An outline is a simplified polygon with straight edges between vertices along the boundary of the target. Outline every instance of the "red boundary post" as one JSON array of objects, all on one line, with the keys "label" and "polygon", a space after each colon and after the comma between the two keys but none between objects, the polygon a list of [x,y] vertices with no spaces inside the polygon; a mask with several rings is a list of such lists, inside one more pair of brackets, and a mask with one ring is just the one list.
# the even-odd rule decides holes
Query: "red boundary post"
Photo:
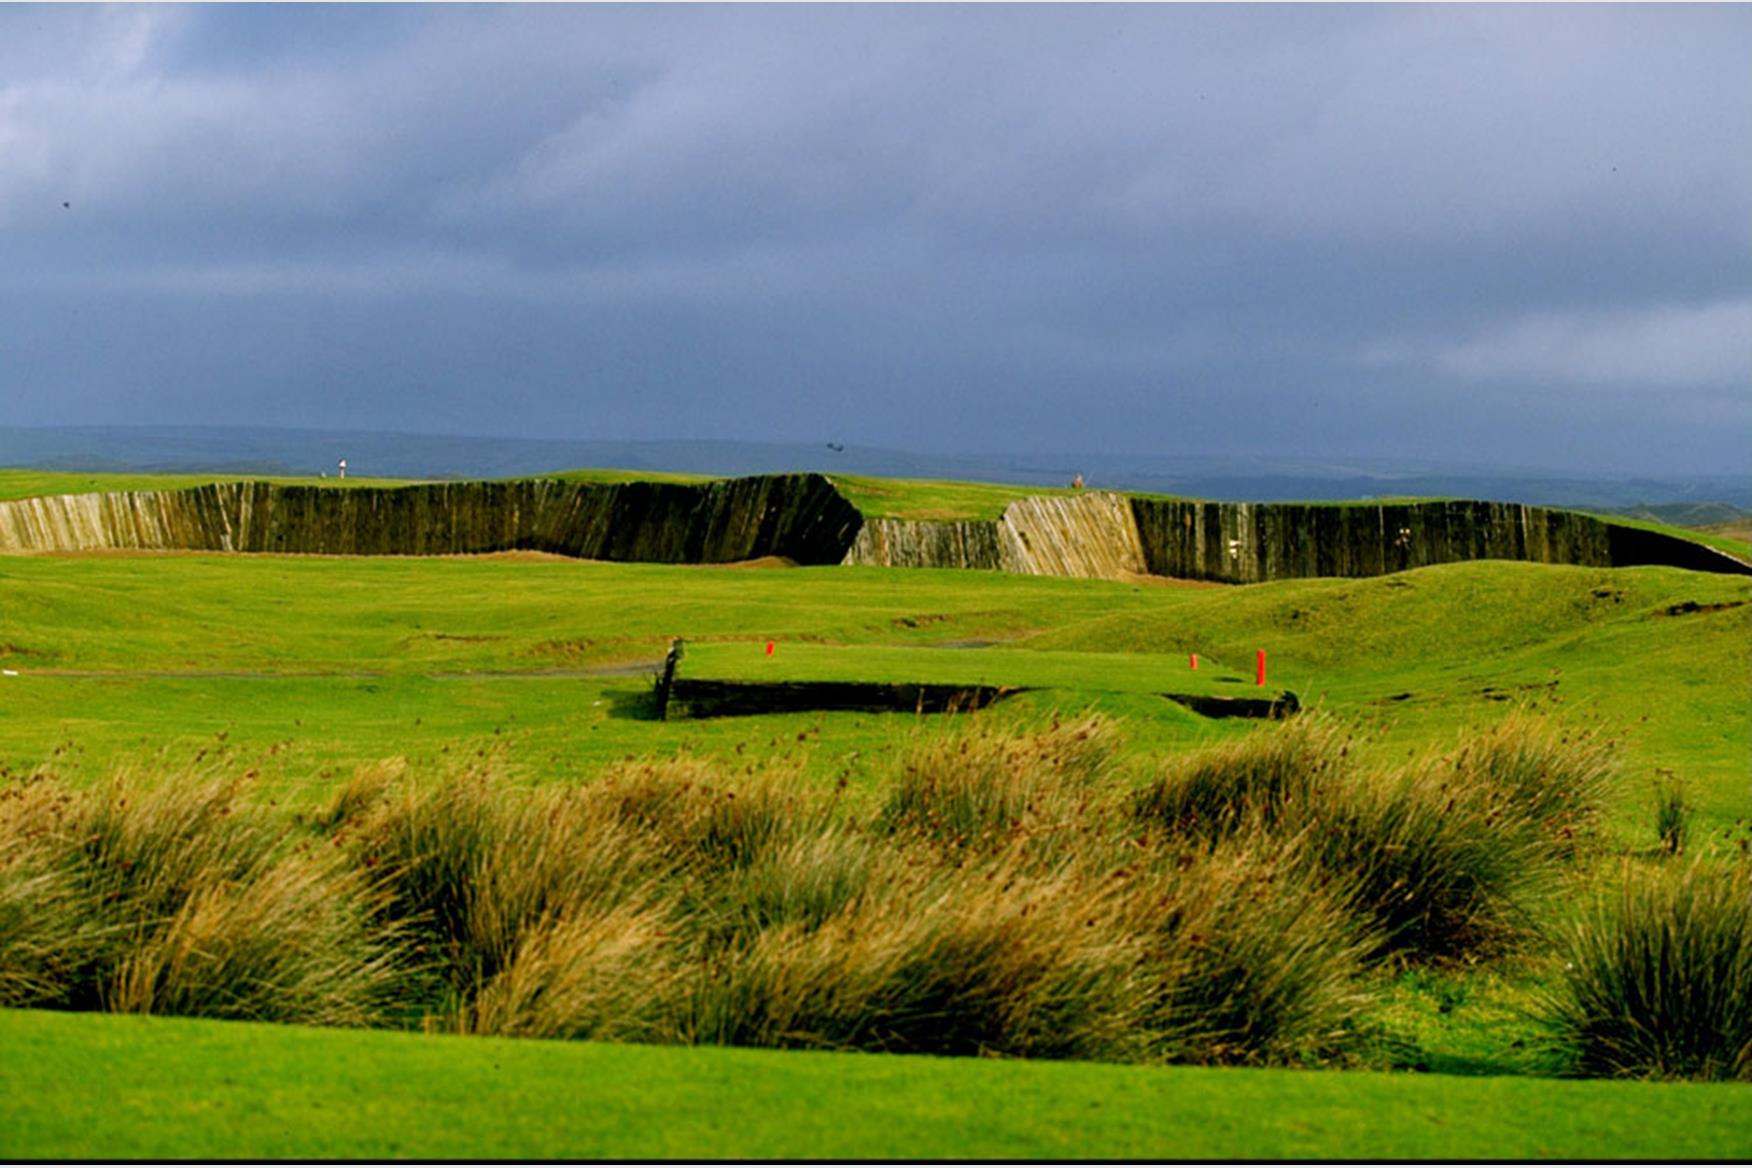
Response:
[{"label": "red boundary post", "polygon": [[1266,683],[1266,651],[1260,648],[1257,652],[1256,665],[1256,685],[1263,687]]}]

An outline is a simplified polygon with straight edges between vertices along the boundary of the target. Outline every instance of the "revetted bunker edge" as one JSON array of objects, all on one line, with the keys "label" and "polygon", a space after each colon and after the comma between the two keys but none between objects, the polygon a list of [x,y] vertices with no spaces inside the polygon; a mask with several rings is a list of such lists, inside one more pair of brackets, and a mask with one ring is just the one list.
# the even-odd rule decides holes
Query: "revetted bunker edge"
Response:
[{"label": "revetted bunker edge", "polygon": [[1599,567],[1657,565],[1752,576],[1752,565],[1701,543],[1576,512],[1518,504],[1463,500],[1393,503],[1245,503],[1157,498],[1104,492],[1018,498],[995,520],[919,520],[865,517],[824,474],[755,475],[694,484],[653,482],[579,483],[556,479],[433,483],[394,487],[290,485],[256,481],[219,483],[178,490],[104,492],[0,501],[0,551],[172,550],[419,556],[529,550],[608,561],[713,564],[779,556],[799,564],[977,568],[1039,575],[1108,578],[1148,575],[1233,583],[1319,576],[1373,576],[1442,563],[1494,559]]}]

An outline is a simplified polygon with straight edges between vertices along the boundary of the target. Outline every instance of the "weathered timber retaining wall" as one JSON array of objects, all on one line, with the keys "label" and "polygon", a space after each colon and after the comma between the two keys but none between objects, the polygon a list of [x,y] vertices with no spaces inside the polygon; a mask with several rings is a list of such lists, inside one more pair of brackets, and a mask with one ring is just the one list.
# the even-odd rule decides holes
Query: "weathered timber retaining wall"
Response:
[{"label": "weathered timber retaining wall", "polygon": [[1160,695],[1206,718],[1232,718],[1283,719],[1298,713],[1301,708],[1299,699],[1293,691],[1285,690],[1275,695],[1257,698],[1191,694],[1165,693]]},{"label": "weathered timber retaining wall", "polygon": [[173,549],[356,555],[431,555],[536,550],[594,559],[680,563],[718,563],[780,555],[804,564],[834,564],[842,560],[863,519],[825,477],[812,475],[751,476],[699,484],[647,483],[580,484],[551,480],[441,483],[392,488],[334,488],[243,482],[172,491],[120,492],[0,501],[0,550]]},{"label": "weathered timber retaining wall", "polygon": [[867,518],[843,560],[848,564],[885,567],[923,567],[1008,570],[997,520],[933,521]]},{"label": "weathered timber retaining wall", "polygon": [[934,521],[867,519],[844,562],[874,566],[976,568],[1039,575],[1112,578],[1145,571],[1145,555],[1128,499],[1116,493],[1094,492],[1077,496],[1033,496],[1011,502],[998,520]]},{"label": "weathered timber retaining wall", "polygon": [[0,551],[193,550],[362,555],[430,555],[535,550],[593,559],[675,563],[723,563],[776,555],[807,564],[977,568],[1041,575],[1119,578],[1141,573],[1235,583],[1313,576],[1372,576],[1429,565],[1484,558],[1612,567],[1651,564],[1752,575],[1752,566],[1702,544],[1566,511],[1513,504],[1466,501],[1389,504],[1261,504],[1134,498],[1106,492],[1016,499],[997,520],[948,521],[866,520],[823,475],[761,475],[696,484],[635,482],[600,484],[542,480],[439,483],[390,488],[228,483],[171,491],[117,492],[0,501]]},{"label": "weathered timber retaining wall", "polygon": [[924,713],[951,713],[975,711],[1026,689],[989,686],[907,683],[813,682],[743,682],[707,679],[675,678],[658,711],[659,719],[692,719],[794,712],[835,711]]},{"label": "weathered timber retaining wall", "polygon": [[1149,572],[1162,576],[1238,583],[1316,576],[1372,576],[1437,564],[1484,558],[1605,567],[1657,564],[1752,575],[1752,565],[1687,540],[1612,523],[1579,513],[1515,504],[1463,501],[1393,504],[1254,504],[1133,498],[1132,503]]},{"label": "weathered timber retaining wall", "polygon": [[999,525],[1009,547],[1010,569],[1030,574],[1114,579],[1146,571],[1146,559],[1128,498],[1114,493],[1093,492],[1076,496],[1038,496],[1018,500],[1007,506]]}]

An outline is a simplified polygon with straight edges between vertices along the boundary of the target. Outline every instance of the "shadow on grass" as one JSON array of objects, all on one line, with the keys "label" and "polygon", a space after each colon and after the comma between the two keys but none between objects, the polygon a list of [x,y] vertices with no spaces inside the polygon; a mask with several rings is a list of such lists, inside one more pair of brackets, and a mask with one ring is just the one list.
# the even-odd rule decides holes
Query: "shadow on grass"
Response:
[{"label": "shadow on grass", "polygon": [[658,716],[658,707],[654,684],[648,679],[638,686],[624,686],[604,689],[601,694],[607,706],[609,718],[621,720],[656,721]]}]

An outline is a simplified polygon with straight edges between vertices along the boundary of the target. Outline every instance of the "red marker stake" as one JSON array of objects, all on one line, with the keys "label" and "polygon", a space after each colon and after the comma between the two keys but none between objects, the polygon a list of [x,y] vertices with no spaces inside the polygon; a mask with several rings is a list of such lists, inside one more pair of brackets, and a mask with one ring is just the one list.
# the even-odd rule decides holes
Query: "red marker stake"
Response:
[{"label": "red marker stake", "polygon": [[1257,652],[1256,665],[1256,685],[1263,687],[1266,683],[1266,651],[1260,648]]},{"label": "red marker stake", "polygon": [[774,654],[774,642],[770,641],[766,645],[766,655],[770,657]]},{"label": "red marker stake", "polygon": [[1194,653],[1190,655],[1190,669],[1196,671],[1198,667],[1198,655]]}]

